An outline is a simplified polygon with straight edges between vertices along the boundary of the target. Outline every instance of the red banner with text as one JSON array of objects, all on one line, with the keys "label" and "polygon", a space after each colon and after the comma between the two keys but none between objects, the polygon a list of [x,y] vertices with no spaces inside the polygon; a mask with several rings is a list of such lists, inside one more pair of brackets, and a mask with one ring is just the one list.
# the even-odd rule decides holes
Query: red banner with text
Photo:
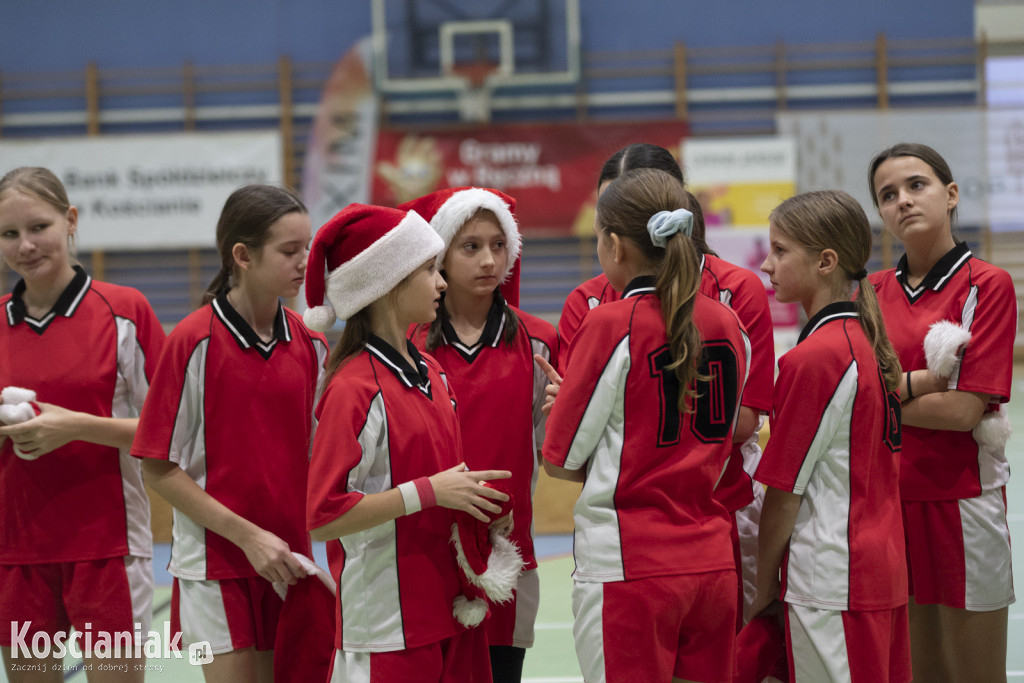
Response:
[{"label": "red banner with text", "polygon": [[602,164],[616,151],[632,143],[645,142],[665,147],[678,157],[682,141],[689,133],[686,122],[670,120],[632,123],[567,123],[524,125],[493,125],[483,128],[408,132],[389,130],[379,130],[372,186],[372,203],[380,205],[394,205],[445,187],[472,186],[497,188],[517,199],[516,216],[524,233],[585,234],[592,230],[597,180]]}]

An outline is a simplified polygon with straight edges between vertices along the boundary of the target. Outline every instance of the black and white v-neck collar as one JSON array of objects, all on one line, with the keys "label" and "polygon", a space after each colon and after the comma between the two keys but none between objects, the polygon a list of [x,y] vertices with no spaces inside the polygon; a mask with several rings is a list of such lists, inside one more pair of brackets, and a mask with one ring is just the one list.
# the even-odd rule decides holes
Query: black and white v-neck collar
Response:
[{"label": "black and white v-neck collar", "polygon": [[270,341],[263,340],[228,301],[226,292],[222,292],[210,303],[216,315],[234,337],[240,348],[245,349],[253,348],[258,351],[264,359],[269,359],[274,349],[279,341],[291,341],[290,328],[283,308],[279,302],[273,328],[272,337]]},{"label": "black and white v-neck collar", "polygon": [[73,266],[75,274],[71,281],[58,298],[51,310],[39,320],[29,316],[23,298],[26,289],[26,285],[23,279],[17,283],[6,306],[8,324],[12,327],[24,321],[34,332],[40,335],[46,330],[49,325],[57,316],[72,317],[91,287],[91,278],[80,265]]},{"label": "black and white v-neck collar", "polygon": [[801,331],[797,342],[800,343],[816,330],[823,325],[834,320],[844,318],[859,318],[856,308],[856,303],[851,301],[841,301],[832,303],[824,307],[813,316],[805,325]]},{"label": "black and white v-neck collar", "polygon": [[505,329],[504,300],[497,292],[488,313],[484,328],[480,337],[475,344],[470,345],[460,340],[454,328],[448,319],[444,319],[441,324],[444,341],[459,353],[467,362],[472,363],[482,349],[486,347],[498,347]]},{"label": "black and white v-neck collar", "polygon": [[922,281],[915,287],[911,287],[908,283],[908,262],[906,253],[902,256],[895,269],[894,275],[901,286],[909,301],[914,302],[928,290],[939,292],[970,259],[972,254],[966,243],[959,243],[937,261]]},{"label": "black and white v-neck collar", "polygon": [[622,295],[622,299],[645,294],[653,294],[655,291],[655,277],[651,275],[643,275],[635,278],[624,288]]},{"label": "black and white v-neck collar", "polygon": [[383,339],[375,335],[371,335],[364,348],[387,367],[403,385],[409,388],[416,388],[426,396],[431,399],[431,385],[426,362],[411,341],[406,341],[406,350],[415,362],[415,366],[411,365],[400,353]]}]

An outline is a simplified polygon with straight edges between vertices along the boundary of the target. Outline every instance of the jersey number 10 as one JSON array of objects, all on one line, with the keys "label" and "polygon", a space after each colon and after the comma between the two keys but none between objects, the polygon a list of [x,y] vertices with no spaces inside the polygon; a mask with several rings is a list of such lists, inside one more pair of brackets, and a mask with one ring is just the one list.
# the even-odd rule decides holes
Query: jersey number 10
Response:
[{"label": "jersey number 10", "polygon": [[699,375],[707,379],[697,380],[695,387],[697,394],[692,400],[693,412],[685,415],[678,409],[680,386],[678,378],[674,370],[667,368],[673,361],[667,344],[648,355],[651,377],[658,379],[660,390],[660,421],[658,447],[679,444],[683,420],[688,417],[691,432],[703,443],[721,443],[730,437],[739,396],[738,363],[735,351],[728,341],[704,341]]}]

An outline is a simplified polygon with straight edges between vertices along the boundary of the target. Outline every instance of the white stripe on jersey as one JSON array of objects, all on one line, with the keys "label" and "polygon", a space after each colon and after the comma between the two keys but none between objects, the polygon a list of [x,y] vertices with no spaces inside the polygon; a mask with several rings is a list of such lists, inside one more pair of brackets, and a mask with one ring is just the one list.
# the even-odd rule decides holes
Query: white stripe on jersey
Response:
[{"label": "white stripe on jersey", "polygon": [[[205,440],[205,415],[203,398],[205,383],[206,360],[210,341],[208,336],[197,345],[188,361],[167,459],[178,464],[196,483],[200,488],[205,490],[207,471]],[[173,513],[173,535],[172,554],[169,571],[175,577],[201,581],[207,579],[206,529],[174,508]]]},{"label": "white stripe on jersey", "polygon": [[[396,523],[392,520],[369,529],[338,539],[345,551],[345,562],[339,581],[339,593],[341,598],[342,646],[347,652],[381,652],[402,650],[406,647],[398,573]],[[358,436],[363,458],[349,473],[347,491],[371,494],[392,489],[388,432],[389,427],[382,393],[378,392],[368,407],[365,425]]]},{"label": "white stripe on jersey", "polygon": [[311,414],[311,426],[308,457],[311,458],[314,439],[318,422],[315,415],[315,409],[319,404],[322,394],[324,388],[323,383],[325,371],[324,366],[330,351],[328,347],[321,339],[314,337],[310,337],[316,353],[317,371],[317,376],[315,386],[315,393],[312,405],[314,409]]},{"label": "white stripe on jersey", "polygon": [[[970,331],[973,324],[974,317],[978,303],[978,285],[972,285],[965,301],[961,316],[961,325],[964,330]],[[961,363],[957,363],[951,376],[949,382],[949,388],[954,389],[958,387]]]},{"label": "white stripe on jersey", "polygon": [[[117,372],[111,414],[112,418],[134,418],[139,416],[150,384],[145,373],[145,354],[138,340],[136,324],[132,320],[115,316],[117,340],[116,344]],[[119,449],[119,464],[122,480],[129,555],[148,558],[152,556],[152,536],[150,522],[150,506],[143,481],[141,460],[130,456],[130,449]]]},{"label": "white stripe on jersey", "polygon": [[799,472],[793,492],[802,495],[796,520],[790,540],[785,601],[790,603],[821,609],[848,609],[850,578],[849,518],[851,506],[850,432],[851,414],[857,390],[858,370],[856,362],[852,362],[838,384],[833,397],[821,418],[818,429]]},{"label": "white stripe on jersey", "polygon": [[568,452],[565,464],[565,469],[579,469],[586,463],[587,473],[585,484],[574,509],[575,529],[574,552],[577,567],[573,577],[578,581],[624,581],[621,534],[614,499],[620,471],[623,446],[626,378],[630,368],[630,336],[626,335],[615,348],[595,387]]}]

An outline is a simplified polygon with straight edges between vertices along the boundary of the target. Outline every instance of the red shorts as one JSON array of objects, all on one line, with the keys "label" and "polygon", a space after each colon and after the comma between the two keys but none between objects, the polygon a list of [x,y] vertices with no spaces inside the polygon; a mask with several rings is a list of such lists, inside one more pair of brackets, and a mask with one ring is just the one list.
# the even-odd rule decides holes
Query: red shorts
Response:
[{"label": "red shorts", "polygon": [[994,489],[974,498],[944,501],[906,501],[902,503],[910,593],[918,605],[935,604],[974,611],[989,611],[1001,609],[1014,601],[1012,578],[1010,540],[1006,517],[1005,489]]},{"label": "red shorts", "polygon": [[850,681],[854,683],[904,683],[911,680],[911,668],[908,611],[906,604],[890,610],[864,611],[823,610],[788,604],[786,614],[786,640],[790,679],[795,683],[825,681]]},{"label": "red shorts", "polygon": [[172,633],[182,632],[181,644],[188,645],[204,641],[208,642],[214,655],[251,647],[261,651],[273,650],[279,616],[283,603],[269,581],[259,577],[200,581],[174,578],[170,620]]},{"label": "red shorts", "polygon": [[534,642],[534,628],[539,606],[539,576],[537,568],[523,572],[519,575],[513,599],[505,603],[490,606],[490,614],[481,627],[487,632],[487,638],[489,646],[508,646],[520,648],[530,648]]},{"label": "red shorts", "polygon": [[668,681],[673,677],[710,682],[731,682],[736,620],[736,575],[733,569],[723,571],[605,583],[576,582],[573,590],[574,634],[577,654],[585,681],[599,681],[631,683],[635,681]]},{"label": "red shorts", "polygon": [[336,650],[330,678],[330,683],[492,683],[491,667],[486,636],[482,627],[460,631],[450,638],[426,646],[390,652],[348,652]]},{"label": "red shorts", "polygon": [[12,647],[12,625],[20,637],[23,631],[29,642],[34,633],[47,633],[52,637],[62,631],[66,636],[72,626],[83,633],[81,644],[99,642],[100,634],[108,634],[115,643],[114,634],[131,633],[140,632],[145,640],[150,626],[153,591],[152,561],[148,558],[120,556],[104,559],[75,562],[23,565],[0,565],[0,646]]}]

